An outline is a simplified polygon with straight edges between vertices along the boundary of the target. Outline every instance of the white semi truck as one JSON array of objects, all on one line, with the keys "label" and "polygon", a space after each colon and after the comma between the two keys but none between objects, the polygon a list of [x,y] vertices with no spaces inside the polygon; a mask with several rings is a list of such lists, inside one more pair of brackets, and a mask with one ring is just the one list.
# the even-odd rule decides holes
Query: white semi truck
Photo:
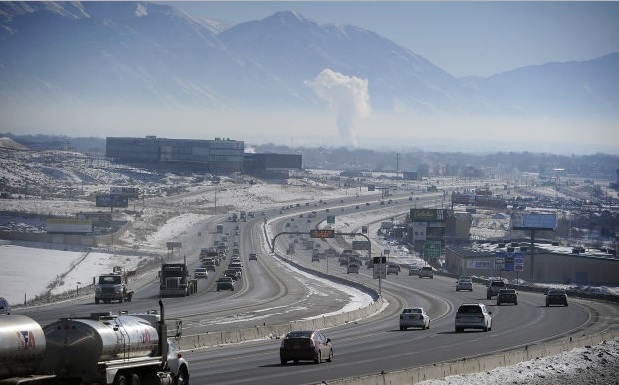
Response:
[{"label": "white semi truck", "polygon": [[95,313],[88,317],[63,318],[44,327],[29,317],[22,315],[0,315],[0,384],[55,385],[59,384],[154,385],[189,385],[189,370],[187,362],[178,351],[174,339],[168,339],[163,304],[160,300],[160,314],[112,315],[108,313]]}]

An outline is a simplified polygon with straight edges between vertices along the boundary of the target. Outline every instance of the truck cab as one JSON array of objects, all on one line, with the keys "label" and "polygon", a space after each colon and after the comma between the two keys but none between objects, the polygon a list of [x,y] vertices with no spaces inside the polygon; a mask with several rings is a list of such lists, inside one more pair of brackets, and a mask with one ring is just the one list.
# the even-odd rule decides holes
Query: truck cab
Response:
[{"label": "truck cab", "polygon": [[95,303],[98,304],[101,300],[105,303],[109,303],[113,301],[117,301],[121,303],[125,301],[130,302],[132,299],[133,291],[127,289],[123,275],[114,273],[99,276],[97,284],[95,288]]}]

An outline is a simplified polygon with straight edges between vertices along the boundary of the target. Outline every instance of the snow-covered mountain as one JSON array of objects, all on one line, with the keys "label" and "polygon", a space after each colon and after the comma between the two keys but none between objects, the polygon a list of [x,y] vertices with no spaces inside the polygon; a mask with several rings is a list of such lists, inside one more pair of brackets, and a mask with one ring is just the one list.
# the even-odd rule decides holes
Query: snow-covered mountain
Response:
[{"label": "snow-covered mountain", "polygon": [[619,54],[612,54],[592,61],[550,64],[523,68],[486,78],[457,79],[419,55],[371,31],[349,25],[320,24],[293,12],[283,11],[261,20],[246,22],[227,28],[220,22],[196,18],[168,5],[137,2],[1,2],[0,10],[0,101],[49,104],[55,101],[123,105],[170,105],[230,108],[244,107],[313,108],[325,105],[307,84],[326,68],[342,74],[368,80],[368,89],[373,110],[413,110],[419,112],[560,116],[571,115],[616,115],[619,106],[619,60]]}]

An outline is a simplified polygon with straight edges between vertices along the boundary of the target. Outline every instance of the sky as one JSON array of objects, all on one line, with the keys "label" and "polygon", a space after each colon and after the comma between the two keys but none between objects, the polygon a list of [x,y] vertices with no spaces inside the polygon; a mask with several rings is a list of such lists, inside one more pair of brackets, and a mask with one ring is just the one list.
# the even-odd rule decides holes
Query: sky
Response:
[{"label": "sky", "polygon": [[[426,116],[401,113],[386,114],[373,111],[369,94],[369,104],[362,100],[343,105],[324,97],[324,111],[311,115],[297,111],[234,111],[225,111],[171,107],[140,108],[131,106],[85,106],[75,109],[73,105],[0,106],[0,130],[24,134],[50,134],[74,136],[127,136],[142,137],[148,135],[173,138],[200,139],[228,137],[251,144],[271,143],[293,146],[343,146],[404,151],[410,150],[482,152],[495,151],[525,151],[576,154],[606,153],[619,154],[619,137],[616,118],[579,119],[531,117],[518,118],[475,116]],[[619,50],[619,1],[574,2],[570,1],[527,1],[513,2],[491,1],[230,1],[169,1],[155,3],[171,5],[184,10],[193,16],[238,23],[266,18],[280,11],[294,11],[320,24],[350,24],[375,32],[420,55],[455,77],[488,76],[526,66],[555,62],[591,60]],[[349,82],[367,90],[364,79],[349,78]],[[354,119],[336,113],[343,110],[356,112]],[[334,79],[348,74],[332,74]]]},{"label": "sky", "polygon": [[489,76],[520,67],[558,61],[589,60],[614,52],[619,52],[619,2],[525,1],[514,2],[488,1],[471,2],[467,1],[292,1],[183,1],[179,2],[162,2],[180,8],[195,16],[238,23],[266,18],[279,11],[295,11],[318,23],[335,24],[351,24],[373,31],[415,52],[456,77],[475,76]]}]

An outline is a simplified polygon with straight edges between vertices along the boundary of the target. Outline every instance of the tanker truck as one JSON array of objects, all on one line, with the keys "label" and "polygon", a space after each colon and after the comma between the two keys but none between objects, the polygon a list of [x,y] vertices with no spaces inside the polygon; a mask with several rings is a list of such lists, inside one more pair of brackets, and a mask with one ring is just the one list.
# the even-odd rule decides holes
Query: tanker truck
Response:
[{"label": "tanker truck", "polygon": [[160,300],[160,315],[153,312],[147,314],[115,315],[108,313],[94,313],[89,317],[63,318],[43,327],[29,317],[21,315],[0,316],[0,384],[56,385],[60,384],[153,385],[187,385],[189,381],[188,363],[177,350],[175,339],[168,339],[163,304]]}]

